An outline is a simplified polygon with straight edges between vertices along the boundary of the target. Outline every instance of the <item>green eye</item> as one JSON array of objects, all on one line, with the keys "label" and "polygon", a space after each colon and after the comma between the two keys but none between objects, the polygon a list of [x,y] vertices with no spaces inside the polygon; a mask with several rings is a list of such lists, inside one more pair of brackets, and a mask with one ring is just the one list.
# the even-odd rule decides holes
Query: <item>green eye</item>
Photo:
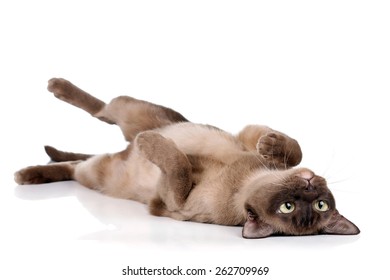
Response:
[{"label": "green eye", "polygon": [[290,202],[286,202],[282,204],[279,208],[279,212],[282,213],[286,214],[290,213],[294,211],[295,207],[294,203]]},{"label": "green eye", "polygon": [[319,200],[314,203],[314,208],[319,211],[322,212],[328,211],[329,210],[329,206],[328,203],[322,200]]}]

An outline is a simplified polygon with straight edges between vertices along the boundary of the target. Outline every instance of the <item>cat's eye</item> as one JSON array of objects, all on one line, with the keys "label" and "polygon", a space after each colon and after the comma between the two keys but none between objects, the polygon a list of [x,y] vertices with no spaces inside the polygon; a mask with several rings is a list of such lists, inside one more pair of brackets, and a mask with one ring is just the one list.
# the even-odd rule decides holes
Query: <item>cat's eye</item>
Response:
[{"label": "cat's eye", "polygon": [[319,211],[322,212],[328,211],[329,210],[329,206],[328,203],[322,200],[317,200],[319,201],[314,202],[314,208]]},{"label": "cat's eye", "polygon": [[286,202],[281,205],[280,204],[279,210],[278,212],[286,214],[293,212],[295,209],[295,207],[294,203],[290,202]]}]

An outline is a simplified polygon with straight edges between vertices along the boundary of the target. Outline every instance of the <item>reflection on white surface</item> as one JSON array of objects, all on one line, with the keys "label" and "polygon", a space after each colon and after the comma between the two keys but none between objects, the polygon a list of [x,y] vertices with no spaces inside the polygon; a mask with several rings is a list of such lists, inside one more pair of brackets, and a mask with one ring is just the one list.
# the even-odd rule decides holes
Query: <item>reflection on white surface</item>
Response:
[{"label": "reflection on white surface", "polygon": [[47,184],[34,186],[34,185],[17,186],[15,190],[15,196],[20,199],[37,201],[42,200],[54,200],[62,198],[75,198],[84,209],[88,211],[91,217],[96,218],[101,224],[103,229],[90,232],[81,232],[77,239],[84,240],[107,241],[139,246],[146,244],[193,248],[208,246],[216,247],[230,245],[235,247],[237,242],[243,247],[248,246],[253,248],[254,244],[261,242],[263,247],[268,243],[276,245],[284,240],[293,239],[296,246],[306,246],[311,243],[326,247],[347,244],[358,240],[359,236],[342,237],[338,236],[296,237],[275,237],[259,240],[244,240],[241,236],[242,227],[225,226],[178,221],[168,218],[148,215],[147,206],[134,201],[112,198],[88,189],[72,181]]},{"label": "reflection on white surface", "polygon": [[[363,218],[358,223],[364,231],[359,236],[334,236],[328,235],[296,237],[273,237],[255,240],[246,240],[241,237],[241,228],[177,221],[169,218],[155,217],[148,214],[146,206],[137,202],[112,198],[90,190],[73,181],[32,186],[28,185],[14,187],[14,193],[9,197],[14,205],[8,204],[10,209],[18,208],[23,212],[17,211],[6,219],[11,226],[3,230],[3,240],[5,247],[10,253],[8,261],[13,260],[13,269],[17,268],[19,262],[31,270],[19,275],[42,274],[48,277],[62,269],[65,263],[83,275],[90,275],[91,271],[95,278],[100,279],[121,271],[122,267],[174,267],[178,266],[191,268],[195,267],[211,269],[217,266],[269,266],[275,278],[285,277],[291,274],[302,273],[307,276],[318,271],[318,262],[327,259],[327,264],[346,273],[358,264],[362,265],[363,260],[354,252],[364,249],[369,250]],[[64,278],[74,275],[71,271],[64,271]],[[285,256],[294,256],[294,259],[286,260]],[[35,254],[39,255],[39,262],[35,260]],[[211,275],[201,279],[214,279]]]}]

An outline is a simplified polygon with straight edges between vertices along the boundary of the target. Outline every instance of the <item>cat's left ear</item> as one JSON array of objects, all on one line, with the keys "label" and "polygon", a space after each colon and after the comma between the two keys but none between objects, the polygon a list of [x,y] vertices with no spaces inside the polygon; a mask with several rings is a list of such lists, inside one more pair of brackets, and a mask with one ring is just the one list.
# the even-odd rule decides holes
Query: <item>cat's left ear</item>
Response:
[{"label": "cat's left ear", "polygon": [[249,239],[264,238],[269,236],[273,234],[274,233],[274,229],[268,224],[263,222],[255,215],[252,212],[248,211],[247,215],[247,219],[244,225],[242,232],[242,236]]},{"label": "cat's left ear", "polygon": [[323,233],[329,234],[350,235],[355,235],[360,233],[360,231],[358,227],[350,221],[338,213],[337,209],[325,227],[324,226]]}]

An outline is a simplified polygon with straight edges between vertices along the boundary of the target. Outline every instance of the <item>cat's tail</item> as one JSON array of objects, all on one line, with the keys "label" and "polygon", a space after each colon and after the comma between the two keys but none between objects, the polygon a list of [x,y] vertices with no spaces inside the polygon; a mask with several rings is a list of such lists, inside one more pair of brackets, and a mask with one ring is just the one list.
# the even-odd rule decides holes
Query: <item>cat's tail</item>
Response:
[{"label": "cat's tail", "polygon": [[86,160],[95,155],[77,153],[67,152],[61,151],[51,146],[45,146],[45,151],[52,161],[56,162],[75,161],[82,160]]}]

